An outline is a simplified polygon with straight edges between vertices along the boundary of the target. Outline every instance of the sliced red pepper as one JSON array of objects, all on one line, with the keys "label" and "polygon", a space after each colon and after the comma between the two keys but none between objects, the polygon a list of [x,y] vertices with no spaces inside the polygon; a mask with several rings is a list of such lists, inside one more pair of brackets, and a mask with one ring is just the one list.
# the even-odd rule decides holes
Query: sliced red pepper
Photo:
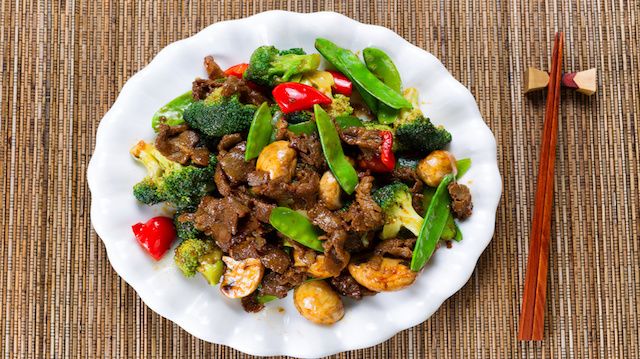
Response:
[{"label": "sliced red pepper", "polygon": [[138,223],[132,226],[133,233],[139,243],[155,260],[159,260],[170,248],[172,243],[176,238],[176,230],[172,219],[167,217],[160,216],[149,219],[146,223]]},{"label": "sliced red pepper", "polygon": [[350,80],[345,76],[341,73],[336,71],[329,71],[332,75],[334,80],[334,84],[332,87],[334,91],[339,94],[342,94],[349,97],[352,93],[352,84]]},{"label": "sliced red pepper", "polygon": [[371,157],[360,159],[359,164],[361,168],[370,170],[371,172],[378,173],[383,173],[392,172],[395,167],[395,156],[392,150],[393,144],[393,134],[389,131],[379,131],[382,141],[380,148],[380,152]]},{"label": "sliced red pepper", "polygon": [[230,67],[226,70],[224,72],[225,75],[230,76],[234,76],[240,78],[242,78],[244,73],[249,66],[249,64],[245,63],[241,63]]},{"label": "sliced red pepper", "polygon": [[395,157],[393,151],[393,134],[389,131],[379,131],[382,138],[382,143],[381,148],[380,159],[389,172],[393,171],[395,167]]},{"label": "sliced red pepper", "polygon": [[289,113],[312,108],[314,104],[329,104],[333,101],[328,97],[313,87],[304,84],[293,82],[288,82],[277,85],[272,92],[273,97],[284,113]]}]

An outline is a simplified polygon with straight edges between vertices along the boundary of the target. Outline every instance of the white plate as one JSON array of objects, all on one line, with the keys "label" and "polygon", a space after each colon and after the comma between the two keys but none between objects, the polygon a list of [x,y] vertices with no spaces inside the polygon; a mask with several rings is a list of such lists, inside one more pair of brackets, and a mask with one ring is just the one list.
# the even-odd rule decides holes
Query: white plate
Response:
[{"label": "white plate", "polygon": [[[492,238],[495,222],[495,213],[501,193],[501,180],[497,165],[495,139],[483,120],[473,97],[467,89],[454,79],[440,62],[429,53],[407,42],[389,29],[360,23],[339,14],[328,12],[302,14],[279,11],[270,11],[239,20],[216,23],[189,38],[171,44],[158,53],[152,62],[126,83],[116,101],[99,125],[95,150],[88,169],[88,181],[92,194],[91,217],[93,226],[105,245],[112,266],[124,280],[132,286],[151,309],[203,340],[226,345],[253,355],[287,355],[301,357],[317,357],[378,344],[404,329],[417,325],[431,316],[445,300],[461,288],[470,277],[479,257]],[[414,285],[399,292],[384,293],[355,302],[346,302],[346,314],[340,322],[328,327],[313,324],[301,317],[292,304],[292,295],[268,304],[265,310],[257,314],[244,313],[239,301],[226,299],[216,287],[209,287],[200,276],[185,279],[172,263],[172,254],[155,263],[138,245],[131,231],[131,225],[162,213],[162,207],[148,207],[138,204],[131,193],[132,186],[145,175],[145,171],[128,155],[129,148],[140,139],[152,140],[154,134],[150,125],[151,116],[160,106],[189,89],[194,78],[205,75],[202,62],[205,55],[212,55],[223,68],[241,62],[246,62],[254,49],[261,45],[270,44],[280,48],[301,47],[313,53],[315,37],[326,37],[341,46],[354,50],[375,46],[385,50],[394,60],[402,76],[404,87],[415,86],[420,90],[423,112],[437,124],[445,125],[454,137],[449,149],[459,158],[472,157],[473,165],[462,181],[470,185],[474,203],[474,215],[460,225],[465,239],[451,248],[438,250]]]}]

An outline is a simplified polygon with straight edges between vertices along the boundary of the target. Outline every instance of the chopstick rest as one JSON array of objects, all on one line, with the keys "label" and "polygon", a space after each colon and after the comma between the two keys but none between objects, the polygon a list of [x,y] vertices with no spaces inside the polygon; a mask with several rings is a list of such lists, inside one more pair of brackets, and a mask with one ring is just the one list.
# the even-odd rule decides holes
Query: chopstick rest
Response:
[{"label": "chopstick rest", "polygon": [[[597,90],[597,72],[596,68],[590,68],[592,69],[576,72],[572,72],[563,74],[561,83],[563,87],[574,89],[578,92],[589,96],[594,94]],[[524,93],[526,94],[545,89],[549,83],[549,74],[546,72],[530,66],[525,74],[525,89]]]}]

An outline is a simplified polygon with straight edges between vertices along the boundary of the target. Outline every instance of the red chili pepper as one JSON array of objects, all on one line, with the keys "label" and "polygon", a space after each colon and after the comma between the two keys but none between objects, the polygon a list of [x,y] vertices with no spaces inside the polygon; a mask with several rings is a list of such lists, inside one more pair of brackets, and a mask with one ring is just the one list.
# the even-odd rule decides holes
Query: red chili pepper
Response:
[{"label": "red chili pepper", "polygon": [[248,67],[250,65],[246,63],[241,63],[230,67],[226,70],[224,72],[225,75],[230,76],[234,76],[240,78],[242,78],[244,73]]},{"label": "red chili pepper", "polygon": [[154,259],[159,260],[167,251],[176,237],[176,232],[174,224],[171,218],[159,216],[150,219],[145,223],[138,223],[132,226],[132,229],[136,238],[139,243]]},{"label": "red chili pepper", "polygon": [[334,80],[334,84],[332,87],[336,93],[342,94],[349,97],[352,93],[352,84],[350,80],[345,76],[341,73],[336,71],[329,71],[332,75]]},{"label": "red chili pepper", "polygon": [[395,167],[395,157],[392,150],[393,144],[393,134],[389,131],[379,131],[380,136],[382,137],[382,141],[380,149],[380,153],[368,158],[364,158],[360,159],[359,164],[361,168],[369,170],[376,173],[381,173],[392,172]]},{"label": "red chili pepper", "polygon": [[395,167],[395,157],[392,149],[393,145],[393,134],[389,131],[380,131],[380,136],[381,134],[382,140],[381,151],[380,158],[382,162],[390,173]]},{"label": "red chili pepper", "polygon": [[315,104],[329,104],[333,101],[328,97],[313,87],[299,83],[291,82],[290,82],[277,85],[272,92],[273,97],[284,113],[290,113],[311,108]]}]

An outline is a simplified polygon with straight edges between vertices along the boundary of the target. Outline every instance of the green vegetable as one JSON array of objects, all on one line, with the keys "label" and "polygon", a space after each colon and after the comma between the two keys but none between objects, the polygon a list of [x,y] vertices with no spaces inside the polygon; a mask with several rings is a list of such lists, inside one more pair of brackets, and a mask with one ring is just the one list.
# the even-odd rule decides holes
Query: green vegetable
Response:
[{"label": "green vegetable", "polygon": [[311,134],[317,131],[317,127],[315,121],[309,121],[305,122],[294,124],[288,126],[287,129],[297,135],[306,134],[310,135]]},{"label": "green vegetable", "polygon": [[[402,85],[400,75],[396,67],[390,57],[383,51],[379,49],[371,47],[363,49],[363,55],[367,68],[378,78],[384,83],[399,94],[401,93],[401,87]],[[378,109],[377,116],[379,122],[383,124],[389,124],[394,122],[398,115],[399,111],[384,104],[380,104]]]},{"label": "green vegetable", "polygon": [[353,113],[353,109],[350,103],[350,98],[346,96],[339,94],[335,94],[332,101],[329,105],[326,105],[325,110],[330,118],[342,117],[351,115]]},{"label": "green vegetable", "polygon": [[359,85],[351,78],[347,75],[352,82],[355,89],[357,90],[361,97],[363,101],[374,115],[378,112],[379,101],[365,90]]},{"label": "green vegetable", "polygon": [[396,162],[396,168],[409,168],[415,170],[417,167],[419,160],[419,159],[412,158],[406,157],[397,157]]},{"label": "green vegetable", "polygon": [[456,225],[453,217],[451,213],[449,212],[447,216],[446,222],[439,240],[451,240],[455,237],[456,233]]},{"label": "green vegetable", "polygon": [[192,103],[194,102],[192,95],[192,91],[188,91],[172,100],[156,111],[152,118],[152,127],[156,132],[162,118],[164,118],[165,123],[170,126],[174,126],[182,124],[184,122],[183,115],[184,110]]},{"label": "green vegetable", "polygon": [[372,195],[373,200],[381,207],[385,215],[385,223],[381,235],[382,239],[394,238],[403,226],[417,236],[419,234],[423,219],[415,210],[412,205],[412,197],[407,185],[400,182],[396,182],[375,190]]},{"label": "green vegetable", "polygon": [[300,213],[286,207],[276,207],[271,212],[269,219],[270,224],[277,230],[288,238],[317,251],[324,252],[324,249],[321,242],[318,238],[318,233],[310,220]]},{"label": "green vegetable", "polygon": [[201,198],[213,189],[213,183],[211,179],[217,162],[215,156],[211,155],[209,166],[205,167],[185,166],[170,160],[163,155],[151,144],[140,141],[131,151],[132,155],[146,167],[148,174],[144,179],[133,187],[133,194],[140,202],[150,205],[166,201],[176,207],[179,211],[196,209]]},{"label": "green vegetable", "polygon": [[320,140],[325,158],[330,169],[336,179],[340,185],[347,194],[352,194],[358,183],[358,177],[357,173],[353,167],[348,161],[344,154],[342,147],[340,138],[334,124],[324,110],[318,105],[314,105],[314,110],[316,122],[318,129]]},{"label": "green vegetable", "polygon": [[303,50],[298,48],[281,51],[272,46],[261,46],[256,49],[251,56],[249,66],[243,76],[244,79],[264,86],[273,87],[280,83],[287,82],[295,75],[317,69],[320,63],[320,56],[317,54],[306,55]]},{"label": "green vegetable", "polygon": [[[317,126],[315,121],[308,121],[300,123],[294,124],[288,126],[287,129],[297,135],[304,133],[309,135],[317,131]],[[335,123],[340,129],[344,129],[350,127],[362,127],[363,123],[357,117],[351,116],[341,116],[334,119]]]},{"label": "green vegetable", "polygon": [[183,274],[188,277],[194,276],[197,271],[203,274],[210,284],[217,284],[219,278],[222,273],[222,261],[221,263],[222,252],[215,244],[212,240],[188,239],[181,242],[179,246],[175,249],[174,261]]},{"label": "green vegetable", "polygon": [[449,209],[450,199],[447,187],[450,182],[455,178],[450,174],[445,176],[438,186],[429,206],[414,248],[410,267],[412,271],[417,271],[421,270],[430,258],[435,250],[438,241],[439,241],[449,215]]},{"label": "green vegetable", "polygon": [[224,263],[220,260],[216,260],[215,262],[211,263],[205,260],[206,261],[202,262],[198,268],[198,272],[205,278],[210,285],[214,285],[218,284],[224,272]]},{"label": "green vegetable", "polygon": [[406,108],[410,108],[413,106],[398,93],[378,79],[375,75],[372,74],[353,52],[339,47],[330,41],[322,38],[317,38],[315,42],[315,47],[328,61],[353,82],[357,84],[368,93],[380,101],[395,109]]},{"label": "green vegetable", "polygon": [[414,104],[413,110],[404,110],[400,112],[398,119],[394,122],[395,133],[394,144],[397,144],[398,151],[418,152],[424,154],[443,148],[451,141],[452,137],[450,133],[445,129],[441,127],[435,127],[428,118],[424,117],[418,105],[418,91],[414,88],[409,88],[404,91],[404,96]]},{"label": "green vegetable", "polygon": [[456,233],[454,237],[454,239],[456,242],[460,242],[463,238],[462,233],[457,223],[454,220],[454,222]]},{"label": "green vegetable", "polygon": [[194,223],[190,221],[180,221],[179,218],[181,213],[176,213],[174,217],[174,223],[176,230],[176,234],[179,239],[183,240],[192,239],[196,239],[200,238],[204,236],[203,232],[202,232],[195,228]]},{"label": "green vegetable", "polygon": [[362,127],[364,126],[361,120],[358,118],[354,116],[340,116],[335,118],[335,122],[341,130],[350,127]]},{"label": "green vegetable", "polygon": [[184,112],[184,120],[190,127],[209,137],[221,137],[225,135],[244,131],[248,130],[251,124],[256,110],[256,106],[240,103],[238,96],[236,95],[229,97],[221,97],[213,101],[200,101],[192,103]]},{"label": "green vegetable", "polygon": [[266,101],[264,102],[255,113],[249,131],[247,138],[245,154],[245,161],[248,161],[259,156],[260,153],[265,146],[269,144],[273,127],[271,123],[272,118],[270,109]]},{"label": "green vegetable", "polygon": [[471,159],[469,158],[465,158],[457,161],[456,164],[457,170],[457,174],[456,179],[458,179],[462,177],[468,171],[471,166]]},{"label": "green vegetable", "polygon": [[304,110],[300,111],[296,111],[288,114],[284,114],[284,117],[286,121],[290,124],[295,124],[305,122],[307,121],[311,121],[313,117],[311,112],[309,111]]},{"label": "green vegetable", "polygon": [[277,299],[279,298],[273,295],[258,295],[257,298],[258,303],[263,304],[270,302]]}]

